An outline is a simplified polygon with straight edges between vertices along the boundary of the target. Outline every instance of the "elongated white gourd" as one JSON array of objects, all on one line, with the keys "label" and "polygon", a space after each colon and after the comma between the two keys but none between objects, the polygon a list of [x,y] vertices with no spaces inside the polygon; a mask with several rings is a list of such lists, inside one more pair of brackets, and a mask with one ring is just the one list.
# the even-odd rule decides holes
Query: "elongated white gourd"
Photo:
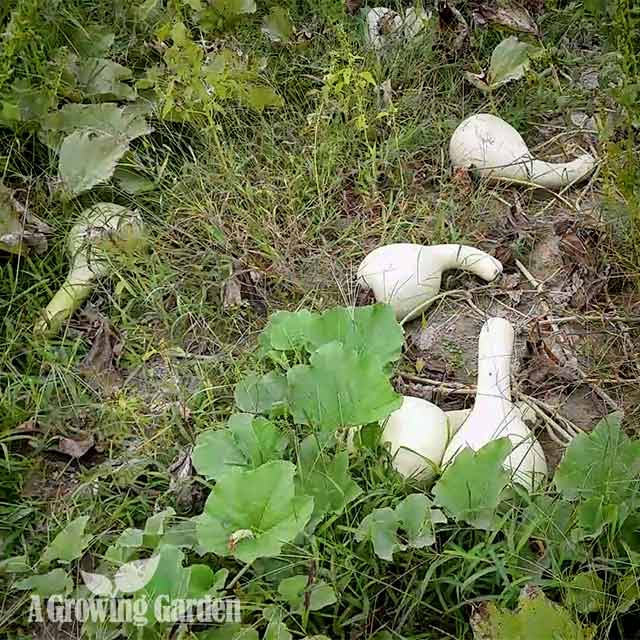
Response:
[{"label": "elongated white gourd", "polygon": [[411,319],[420,313],[425,307],[427,302],[439,293],[443,272],[452,269],[460,269],[473,273],[486,281],[493,281],[502,271],[502,264],[490,255],[478,249],[464,245],[452,244],[425,246],[417,244],[400,243],[381,246],[367,255],[359,267],[357,274],[360,285],[372,289],[377,301],[387,303],[393,307],[397,319]]},{"label": "elongated white gourd", "polygon": [[139,214],[115,203],[98,203],[82,212],[67,236],[66,247],[71,263],[67,278],[61,287],[41,313],[41,317],[34,329],[36,333],[54,334],[82,303],[92,291],[97,280],[109,274],[110,268],[107,254],[111,251],[126,252],[133,250],[144,241],[144,224]]},{"label": "elongated white gourd", "polygon": [[509,437],[514,448],[503,465],[512,472],[514,481],[531,490],[547,474],[547,466],[543,450],[531,431],[524,422],[520,409],[511,402],[510,373],[514,339],[514,329],[510,322],[501,318],[491,318],[483,325],[480,335],[478,353],[478,373],[477,392],[473,409],[456,434],[451,438],[443,457],[443,465],[452,460],[467,446],[476,451],[489,442],[502,437]]},{"label": "elongated white gourd", "polygon": [[530,182],[551,189],[560,188],[583,179],[591,173],[596,163],[595,158],[589,154],[585,154],[568,163],[552,163],[533,158],[525,142],[516,129],[500,118],[490,114],[481,113],[469,117],[458,126],[452,136],[449,149],[451,162],[454,167],[474,168],[480,175],[487,178],[512,179]]},{"label": "elongated white gourd", "polygon": [[389,443],[394,468],[405,477],[420,477],[420,479],[430,479],[437,473],[449,438],[448,422],[445,413],[437,406],[420,398],[404,396],[402,406],[391,414],[385,423],[381,439],[383,443]]}]

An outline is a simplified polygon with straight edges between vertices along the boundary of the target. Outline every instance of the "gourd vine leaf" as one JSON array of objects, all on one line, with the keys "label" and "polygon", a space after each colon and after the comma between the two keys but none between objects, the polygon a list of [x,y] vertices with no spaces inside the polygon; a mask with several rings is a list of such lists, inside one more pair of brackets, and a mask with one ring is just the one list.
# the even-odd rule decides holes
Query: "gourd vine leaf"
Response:
[{"label": "gourd vine leaf", "polygon": [[93,536],[84,534],[85,529],[89,518],[88,516],[80,516],[65,526],[63,530],[58,533],[54,539],[45,549],[41,557],[41,561],[45,566],[56,560],[64,563],[68,563],[80,557]]},{"label": "gourd vine leaf", "polygon": [[197,633],[196,636],[199,640],[259,640],[259,633],[252,627],[238,623],[228,623],[221,626]]},{"label": "gourd vine leaf", "polygon": [[284,99],[279,95],[270,87],[266,85],[253,82],[245,82],[241,87],[239,94],[239,99],[248,106],[257,111],[261,112],[265,109],[270,107],[277,108],[284,106]]},{"label": "gourd vine leaf", "polygon": [[308,424],[322,430],[334,430],[340,427],[355,426],[382,420],[401,406],[402,397],[394,391],[387,376],[380,367],[379,360],[370,353],[357,353],[347,349],[342,343],[332,342],[322,346],[311,356],[310,365],[298,365],[288,370],[289,404],[294,420],[298,424]]},{"label": "gourd vine leaf", "polygon": [[31,568],[28,562],[28,559],[26,555],[19,555],[10,557],[9,557],[0,561],[0,575],[10,574],[27,573],[31,571]]},{"label": "gourd vine leaf", "polygon": [[255,0],[213,0],[211,6],[217,11],[225,15],[229,16],[255,13],[257,8]]},{"label": "gourd vine leaf", "polygon": [[97,101],[126,100],[135,100],[137,96],[136,89],[123,81],[132,79],[133,75],[131,70],[111,60],[104,58],[79,58],[74,55],[69,55],[66,67],[67,74],[75,83],[85,97]]},{"label": "gourd vine leaf", "polygon": [[236,406],[243,412],[257,414],[261,413],[266,414],[276,412],[286,406],[287,394],[287,381],[284,375],[272,371],[262,376],[251,374],[239,382],[236,386],[234,396]]},{"label": "gourd vine leaf", "polygon": [[576,559],[579,548],[577,544],[573,539],[572,533],[575,529],[576,515],[576,509],[574,505],[556,497],[542,494],[528,497],[530,501],[522,515],[520,527],[520,538],[523,545],[528,545],[530,539],[539,540],[544,546],[547,553],[553,556],[558,564],[562,564],[566,560]]},{"label": "gourd vine leaf", "polygon": [[73,581],[62,568],[57,568],[44,574],[34,575],[19,581],[13,587],[18,590],[31,590],[33,595],[38,595],[44,598],[48,598],[54,595],[66,595],[73,589]]},{"label": "gourd vine leaf", "polygon": [[395,512],[392,508],[386,507],[384,508],[376,509],[365,517],[361,523],[356,534],[356,539],[359,543],[364,540],[368,540],[372,543],[375,554],[382,559],[389,561],[393,561],[393,552],[403,550],[407,547],[399,543],[397,536],[397,531],[399,527],[399,521]]},{"label": "gourd vine leaf", "polygon": [[170,507],[151,516],[147,519],[143,533],[143,542],[145,546],[152,548],[156,547],[160,543],[161,539],[165,532],[166,522],[172,518],[175,514],[175,510]]},{"label": "gourd vine leaf", "polygon": [[294,33],[294,29],[287,10],[281,6],[273,6],[268,15],[264,17],[262,24],[261,30],[271,41],[276,42],[284,43],[288,42]]},{"label": "gourd vine leaf", "polygon": [[128,142],[126,138],[118,138],[109,134],[103,135],[96,135],[86,131],[76,131],[65,138],[60,148],[59,169],[60,177],[66,190],[73,195],[78,195],[90,189],[94,186],[110,179],[113,174],[118,161],[122,158],[128,149]]},{"label": "gourd vine leaf", "polygon": [[[117,163],[124,155],[129,147],[129,142],[138,137],[150,133],[152,128],[147,124],[142,110],[135,105],[122,108],[115,104],[107,103],[98,105],[86,105],[70,104],[47,116],[42,123],[41,137],[45,143],[60,152],[59,173],[67,190],[76,195],[112,177]],[[63,134],[67,134],[64,140],[60,143]]]},{"label": "gourd vine leaf", "polygon": [[[376,509],[364,518],[360,525],[356,534],[356,541],[369,540],[373,545],[374,551],[377,556],[388,561],[392,561],[394,552],[404,550],[408,547],[421,548],[432,545],[435,541],[435,524],[447,522],[446,518],[440,510],[433,507],[433,503],[424,494],[412,494],[408,496],[393,509],[388,507]],[[398,529],[405,531],[403,537],[405,544],[398,538]]]},{"label": "gourd vine leaf", "polygon": [[308,602],[308,611],[316,611],[335,603],[337,599],[334,589],[324,581],[318,581],[308,584],[309,579],[307,575],[296,575],[282,580],[279,584],[278,588],[278,592],[289,605],[293,613],[301,613],[305,608],[305,601]]},{"label": "gourd vine leaf", "polygon": [[292,640],[292,636],[285,624],[279,620],[271,620],[266,629],[262,640]]},{"label": "gourd vine leaf", "polygon": [[126,138],[130,141],[138,137],[149,134],[152,130],[146,121],[143,113],[133,105],[121,107],[114,103],[104,103],[100,104],[67,104],[57,111],[48,114],[42,123],[42,127],[45,131],[61,133],[71,133],[77,131],[88,131],[98,134],[109,134],[116,137]]},{"label": "gourd vine leaf", "polygon": [[433,493],[437,504],[441,506],[458,521],[463,521],[479,529],[490,529],[495,519],[495,512],[501,500],[502,493],[509,480],[509,473],[501,466],[513,447],[508,438],[501,438],[488,443],[476,452],[469,448],[464,449],[446,469],[434,488]]},{"label": "gourd vine leaf", "polygon": [[493,88],[523,77],[530,66],[530,58],[539,51],[532,45],[519,41],[517,37],[512,36],[503,40],[497,45],[492,54],[489,70],[489,83]]},{"label": "gourd vine leaf", "polygon": [[105,55],[109,51],[115,40],[115,34],[109,30],[105,25],[94,23],[95,24],[81,25],[73,29],[70,34],[70,45],[81,58],[99,58]]},{"label": "gourd vine leaf", "polygon": [[632,511],[638,506],[640,474],[640,441],[631,441],[621,429],[619,415],[613,414],[601,420],[591,433],[582,433],[575,437],[566,451],[555,473],[554,481],[558,490],[567,501],[579,501],[577,515],[582,537],[597,537],[606,525],[620,526]]},{"label": "gourd vine leaf", "polygon": [[567,585],[566,604],[578,613],[585,614],[596,612],[602,610],[606,604],[604,585],[602,580],[595,571],[585,571],[574,576]]},{"label": "gourd vine leaf", "polygon": [[244,563],[251,563],[259,557],[278,557],[284,544],[292,541],[305,527],[313,511],[313,498],[305,495],[296,496],[294,483],[295,465],[284,461],[271,461],[252,471],[232,470],[217,483],[207,500],[203,514],[197,518],[197,533],[200,545],[206,551],[223,556],[233,556]]},{"label": "gourd vine leaf", "polygon": [[199,434],[192,456],[193,465],[198,472],[209,479],[219,480],[233,468],[254,469],[269,461],[280,459],[287,445],[287,438],[279,432],[276,426],[265,418],[242,413],[232,415],[229,419],[227,429],[210,430]]},{"label": "gourd vine leaf", "polygon": [[146,561],[153,560],[153,572],[147,571],[141,578],[139,587],[134,596],[135,601],[144,600],[147,605],[144,614],[147,626],[156,623],[155,610],[155,605],[160,597],[166,596],[169,602],[190,597],[203,597],[213,584],[214,580],[213,572],[205,566],[204,570],[201,564],[184,568],[183,564],[185,556],[181,550],[171,545],[161,545],[156,555]]},{"label": "gourd vine leaf", "polygon": [[435,541],[435,524],[442,524],[447,522],[447,518],[441,510],[434,508],[431,500],[423,494],[410,494],[395,507],[395,512],[406,534],[408,546],[415,548],[422,548],[433,545]]},{"label": "gourd vine leaf", "polygon": [[367,353],[377,358],[382,366],[395,361],[400,357],[404,341],[403,330],[397,321],[391,307],[383,303],[362,307],[351,308],[338,307],[319,314],[312,313],[306,310],[295,312],[277,312],[272,315],[260,338],[261,347],[265,351],[273,350],[282,351],[305,349],[310,353],[331,342],[341,342],[346,349],[361,353]]},{"label": "gourd vine leaf", "polygon": [[268,322],[259,339],[260,345],[264,351],[273,350],[285,351],[311,347],[310,334],[312,325],[319,316],[305,309],[297,312],[277,311],[271,315]]},{"label": "gourd vine leaf", "polygon": [[314,496],[314,510],[310,525],[315,525],[328,513],[340,513],[352,501],[362,493],[362,489],[352,478],[349,472],[349,459],[347,451],[333,452],[328,452],[328,447],[321,450],[319,438],[313,433],[303,440],[300,445],[297,470],[296,481],[300,493]]},{"label": "gourd vine leaf", "polygon": [[562,640],[593,640],[594,630],[574,620],[565,609],[547,599],[541,591],[533,587],[525,587],[519,601],[518,610],[512,611],[489,603],[482,605],[475,611],[470,620],[475,640],[535,640],[539,638],[562,638]]}]

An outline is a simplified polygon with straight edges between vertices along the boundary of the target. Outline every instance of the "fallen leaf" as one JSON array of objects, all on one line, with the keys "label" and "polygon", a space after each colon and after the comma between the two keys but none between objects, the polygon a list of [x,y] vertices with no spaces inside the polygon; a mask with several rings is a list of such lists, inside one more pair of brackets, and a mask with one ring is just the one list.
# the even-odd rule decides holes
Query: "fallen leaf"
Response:
[{"label": "fallen leaf", "polygon": [[25,433],[33,433],[39,431],[36,419],[35,418],[31,418],[18,425],[14,428],[14,432]]},{"label": "fallen leaf", "polygon": [[169,466],[168,470],[170,474],[170,491],[175,495],[176,506],[179,513],[188,513],[192,511],[195,503],[199,495],[198,489],[191,481],[193,475],[192,452],[192,447],[188,446],[185,450],[181,451],[174,462]]},{"label": "fallen leaf", "polygon": [[471,194],[473,190],[473,184],[470,172],[466,167],[459,167],[453,170],[452,182],[463,196],[467,196]]},{"label": "fallen leaf", "polygon": [[502,276],[501,281],[502,289],[507,291],[510,299],[516,305],[520,303],[523,291],[518,288],[520,283],[520,274],[518,273],[507,274]]},{"label": "fallen leaf", "polygon": [[12,190],[0,184],[0,250],[14,254],[28,253],[32,251],[38,254],[46,252],[47,248],[47,242],[46,235],[54,232],[46,223],[30,213],[28,209],[16,199]]},{"label": "fallen leaf", "polygon": [[284,43],[288,42],[294,34],[295,31],[287,10],[283,7],[279,6],[274,6],[268,15],[264,17],[261,30],[272,42]]},{"label": "fallen leaf", "polygon": [[464,17],[460,11],[454,4],[448,0],[440,0],[438,3],[438,19],[440,32],[451,31],[454,37],[452,47],[455,52],[461,50],[469,35],[470,30]]},{"label": "fallen leaf", "polygon": [[83,316],[88,317],[91,322],[90,328],[88,333],[92,342],[91,348],[79,366],[81,373],[85,376],[94,380],[109,393],[120,379],[120,375],[116,367],[116,363],[121,353],[123,345],[119,334],[110,321],[99,314],[85,310]]},{"label": "fallen leaf", "polygon": [[489,92],[505,84],[523,77],[530,66],[531,58],[539,53],[539,49],[529,44],[519,41],[517,37],[512,36],[499,43],[493,51],[488,72],[477,74],[465,72],[465,76],[469,82],[484,92]]},{"label": "fallen leaf", "polygon": [[224,287],[223,302],[223,307],[225,309],[242,305],[243,300],[242,296],[241,283],[235,274],[226,280]]},{"label": "fallen leaf", "polygon": [[95,444],[94,438],[90,433],[88,435],[82,438],[73,438],[61,437],[59,441],[57,449],[58,451],[75,459],[81,459]]},{"label": "fallen leaf", "polygon": [[474,9],[473,16],[476,23],[482,26],[487,25],[505,27],[517,31],[538,35],[538,27],[528,11],[524,6],[505,0],[499,0],[494,4],[480,4]]}]

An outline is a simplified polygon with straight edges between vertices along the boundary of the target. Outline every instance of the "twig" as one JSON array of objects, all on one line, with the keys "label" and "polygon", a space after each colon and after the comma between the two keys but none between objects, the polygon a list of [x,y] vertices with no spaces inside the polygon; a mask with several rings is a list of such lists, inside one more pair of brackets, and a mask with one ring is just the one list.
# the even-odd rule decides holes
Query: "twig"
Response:
[{"label": "twig", "polygon": [[[618,404],[602,389],[596,383],[590,382],[585,372],[576,364],[576,371],[584,383],[590,386],[595,393],[611,408],[615,411],[619,410]],[[516,259],[515,264],[529,282],[536,290],[540,295],[545,296],[544,288],[520,261]],[[558,335],[558,339],[566,346],[566,342],[557,324],[549,320],[552,330]],[[549,305],[543,297],[541,303],[548,318],[552,317],[551,309]]]}]

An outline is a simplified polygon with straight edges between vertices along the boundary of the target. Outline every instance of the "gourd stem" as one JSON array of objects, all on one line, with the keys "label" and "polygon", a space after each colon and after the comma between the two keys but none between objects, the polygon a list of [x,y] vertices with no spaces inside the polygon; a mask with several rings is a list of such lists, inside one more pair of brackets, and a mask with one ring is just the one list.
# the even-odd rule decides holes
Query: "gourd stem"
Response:
[{"label": "gourd stem", "polygon": [[61,325],[64,321],[68,319],[87,297],[93,288],[90,283],[85,283],[71,282],[67,280],[56,293],[47,306],[42,312],[42,317],[36,324],[35,329],[36,333],[54,333]]}]

